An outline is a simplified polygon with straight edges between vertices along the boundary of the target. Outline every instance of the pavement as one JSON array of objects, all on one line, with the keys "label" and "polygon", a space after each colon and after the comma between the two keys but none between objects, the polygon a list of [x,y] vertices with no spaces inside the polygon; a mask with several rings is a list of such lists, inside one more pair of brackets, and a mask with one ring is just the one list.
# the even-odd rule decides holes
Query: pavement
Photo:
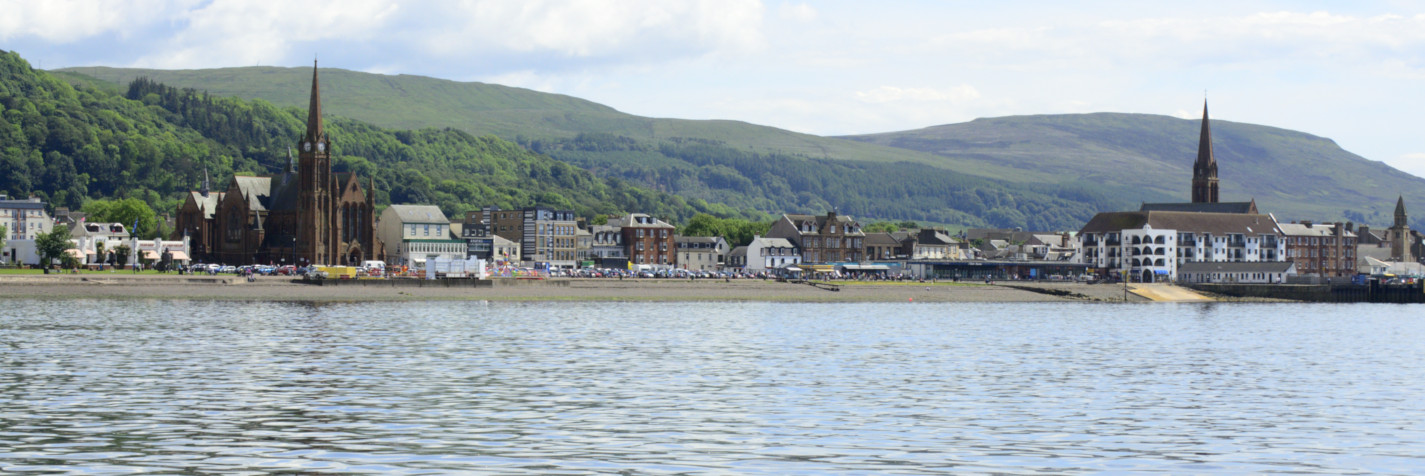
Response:
[{"label": "pavement", "polygon": [[1189,289],[1169,284],[1129,284],[1129,292],[1155,302],[1211,302],[1216,300]]}]

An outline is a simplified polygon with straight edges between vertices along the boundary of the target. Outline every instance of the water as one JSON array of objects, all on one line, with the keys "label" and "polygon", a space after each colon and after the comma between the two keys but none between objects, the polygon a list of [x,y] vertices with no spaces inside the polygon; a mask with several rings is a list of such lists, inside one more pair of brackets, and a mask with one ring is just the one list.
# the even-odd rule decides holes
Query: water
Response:
[{"label": "water", "polygon": [[799,304],[775,303],[419,303],[307,304],[156,301],[4,301],[0,321],[0,472],[160,473],[262,472],[564,474],[568,473],[721,474],[1137,472],[1198,473],[1423,473],[1425,464],[1425,325],[1418,305]]}]

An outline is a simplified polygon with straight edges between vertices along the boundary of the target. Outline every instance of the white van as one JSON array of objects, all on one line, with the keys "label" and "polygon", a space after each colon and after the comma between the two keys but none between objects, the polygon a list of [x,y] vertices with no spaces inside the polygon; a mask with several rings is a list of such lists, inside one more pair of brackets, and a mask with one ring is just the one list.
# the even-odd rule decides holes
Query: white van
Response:
[{"label": "white van", "polygon": [[368,260],[363,262],[361,268],[367,276],[382,276],[386,273],[384,271],[385,265],[384,261],[376,260]]}]

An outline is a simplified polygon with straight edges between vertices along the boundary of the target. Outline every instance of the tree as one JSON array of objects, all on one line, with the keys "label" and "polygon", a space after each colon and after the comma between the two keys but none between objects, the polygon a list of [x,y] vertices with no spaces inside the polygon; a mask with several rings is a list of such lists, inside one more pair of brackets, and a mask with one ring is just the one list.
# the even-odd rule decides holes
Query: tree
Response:
[{"label": "tree", "polygon": [[145,201],[135,198],[127,198],[119,200],[91,200],[85,203],[82,209],[87,215],[90,221],[119,223],[126,226],[132,226],[136,221],[139,227],[131,231],[133,235],[141,239],[150,239],[157,236],[160,231],[156,213]]},{"label": "tree", "polygon": [[6,226],[0,225],[0,249],[4,248],[6,237],[8,234],[8,230]]},{"label": "tree", "polygon": [[46,233],[41,233],[36,236],[35,245],[40,258],[40,264],[44,267],[48,268],[52,261],[60,258],[64,255],[66,250],[73,248],[74,244],[70,242],[71,236],[70,229],[66,226],[61,225],[53,228],[52,232]]},{"label": "tree", "polygon": [[129,257],[129,255],[132,250],[127,244],[121,244],[114,249],[116,263],[118,268],[124,268],[127,264]]}]

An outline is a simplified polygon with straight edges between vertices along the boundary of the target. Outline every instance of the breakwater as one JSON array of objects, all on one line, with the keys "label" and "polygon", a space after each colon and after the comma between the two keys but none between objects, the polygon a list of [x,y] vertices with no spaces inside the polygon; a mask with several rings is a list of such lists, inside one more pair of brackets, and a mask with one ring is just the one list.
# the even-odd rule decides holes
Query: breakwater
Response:
[{"label": "breakwater", "polygon": [[1239,297],[1280,299],[1309,302],[1354,303],[1364,302],[1377,303],[1425,303],[1425,290],[1421,284],[1401,285],[1386,285],[1378,283],[1366,285],[1339,284],[1295,285],[1285,284],[1192,284],[1187,286],[1202,291],[1226,296]]}]

